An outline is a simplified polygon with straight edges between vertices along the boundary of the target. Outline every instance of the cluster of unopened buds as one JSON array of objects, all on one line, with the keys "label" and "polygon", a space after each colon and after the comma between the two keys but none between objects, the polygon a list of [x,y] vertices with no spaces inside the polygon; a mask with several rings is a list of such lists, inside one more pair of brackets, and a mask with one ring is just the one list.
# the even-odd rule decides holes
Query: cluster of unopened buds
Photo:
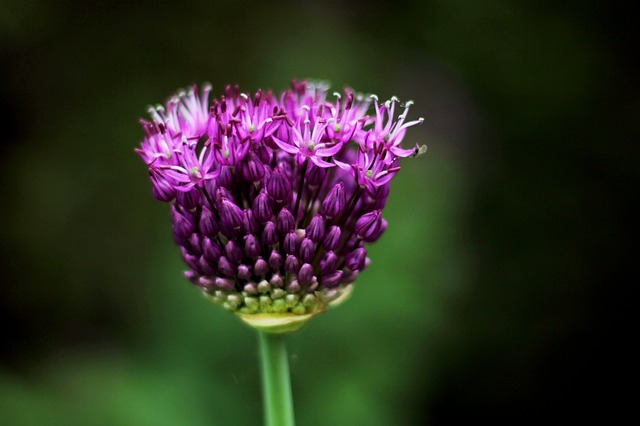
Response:
[{"label": "cluster of unopened buds", "polygon": [[375,242],[388,226],[381,214],[388,198],[390,181],[400,169],[398,158],[419,155],[425,147],[402,148],[400,144],[408,128],[423,120],[406,121],[411,102],[400,103],[396,97],[381,103],[375,95],[364,96],[347,89],[330,97],[324,84],[293,81],[292,88],[277,96],[260,90],[252,96],[241,92],[238,87],[227,86],[222,97],[209,100],[210,86],[178,93],[163,106],[150,107],[151,121],[142,120],[144,138],[137,152],[148,165],[153,197],[170,205],[174,239],[188,268],[184,275],[212,301],[243,316],[261,314],[311,315],[321,311],[345,292],[369,263],[365,244]]}]

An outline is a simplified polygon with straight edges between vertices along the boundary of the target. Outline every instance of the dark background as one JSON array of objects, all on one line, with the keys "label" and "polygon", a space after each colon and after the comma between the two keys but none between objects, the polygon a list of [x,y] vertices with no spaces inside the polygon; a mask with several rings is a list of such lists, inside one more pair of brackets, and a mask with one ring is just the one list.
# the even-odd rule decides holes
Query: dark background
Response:
[{"label": "dark background", "polygon": [[0,325],[0,424],[23,425],[240,425],[261,424],[261,408],[255,334],[221,309],[208,305],[182,277],[178,251],[172,246],[167,208],[151,198],[145,166],[132,152],[143,136],[137,122],[150,103],[162,102],[178,88],[208,80],[219,94],[226,83],[239,83],[244,90],[284,89],[292,78],[329,79],[337,90],[348,84],[361,91],[416,100],[409,117],[425,116],[425,124],[408,132],[406,146],[417,142],[429,145],[428,155],[406,161],[394,184],[387,209],[388,233],[370,250],[371,268],[359,278],[352,301],[316,319],[289,340],[297,419],[300,425],[418,425],[457,425],[480,420],[500,424],[556,424],[598,419],[616,421],[634,405],[626,385],[636,371],[631,320],[637,276],[637,217],[629,208],[638,197],[638,72],[630,2],[546,1],[233,2],[103,2],[30,0],[0,3],[0,191]]}]

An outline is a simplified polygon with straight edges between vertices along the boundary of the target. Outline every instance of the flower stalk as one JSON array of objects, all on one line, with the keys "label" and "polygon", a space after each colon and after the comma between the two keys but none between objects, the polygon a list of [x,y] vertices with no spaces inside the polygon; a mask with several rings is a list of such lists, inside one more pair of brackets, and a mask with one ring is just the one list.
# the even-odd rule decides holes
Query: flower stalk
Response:
[{"label": "flower stalk", "polygon": [[280,334],[258,331],[259,343],[260,350],[259,354],[261,366],[265,426],[295,426],[293,403],[289,369],[288,357],[285,340],[285,334]]}]

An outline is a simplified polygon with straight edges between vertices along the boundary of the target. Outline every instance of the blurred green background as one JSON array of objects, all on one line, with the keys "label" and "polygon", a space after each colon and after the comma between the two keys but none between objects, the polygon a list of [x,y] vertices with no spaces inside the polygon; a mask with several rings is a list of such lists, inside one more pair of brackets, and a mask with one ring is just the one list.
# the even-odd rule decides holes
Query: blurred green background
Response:
[{"label": "blurred green background", "polygon": [[208,80],[219,94],[226,83],[239,83],[244,90],[284,89],[292,78],[327,78],[337,90],[348,84],[361,91],[415,100],[410,117],[425,116],[425,123],[408,134],[407,143],[427,143],[428,155],[406,162],[394,182],[386,213],[388,232],[370,251],[373,264],[359,279],[352,299],[339,309],[316,319],[289,340],[298,425],[453,425],[485,420],[497,424],[545,424],[619,415],[631,399],[619,386],[634,358],[629,350],[632,279],[638,276],[635,244],[630,238],[637,227],[629,206],[638,199],[638,69],[633,64],[632,15],[624,3],[589,1],[415,1],[359,2],[329,1],[249,2],[231,1],[133,2],[0,0],[0,114],[3,124],[0,153],[0,325],[0,425],[258,425],[262,423],[256,336],[232,316],[209,304],[182,277],[183,267],[171,238],[167,207],[152,200],[146,169],[133,152],[143,134],[137,123],[149,104],[162,102],[178,88]]}]

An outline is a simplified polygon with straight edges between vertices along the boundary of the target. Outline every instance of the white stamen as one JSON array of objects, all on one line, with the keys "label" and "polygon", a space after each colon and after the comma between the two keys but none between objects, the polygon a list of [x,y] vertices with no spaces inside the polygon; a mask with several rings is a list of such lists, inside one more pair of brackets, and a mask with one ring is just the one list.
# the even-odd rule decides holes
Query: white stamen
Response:
[{"label": "white stamen", "polygon": [[379,100],[377,99],[379,99],[377,95],[373,94],[372,93],[369,97],[374,100],[377,101]]},{"label": "white stamen", "polygon": [[244,100],[248,100],[249,98],[247,94],[243,93],[240,94],[240,95]]}]

